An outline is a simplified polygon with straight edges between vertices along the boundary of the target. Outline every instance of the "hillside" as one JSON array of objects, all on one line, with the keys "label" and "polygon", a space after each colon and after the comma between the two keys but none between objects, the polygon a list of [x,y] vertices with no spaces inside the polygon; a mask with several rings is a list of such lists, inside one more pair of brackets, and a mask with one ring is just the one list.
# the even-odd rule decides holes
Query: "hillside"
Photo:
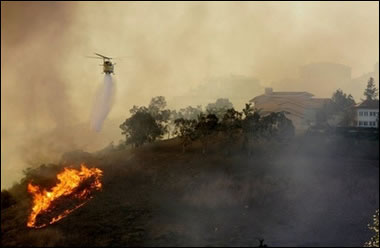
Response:
[{"label": "hillside", "polygon": [[[200,145],[195,143],[184,154],[177,139],[163,141],[133,149],[109,148],[93,154],[77,151],[66,153],[62,158],[62,164],[43,166],[29,172],[21,182],[8,190],[18,203],[1,211],[2,246],[206,246],[257,246],[259,237],[265,239],[265,243],[270,246],[361,246],[373,235],[367,228],[372,215],[379,206],[379,141],[334,140],[316,138],[298,139],[286,144],[274,143],[257,145],[250,156],[240,151],[239,143],[225,150],[225,145],[218,141],[213,142],[204,156],[200,151]],[[63,166],[71,165],[78,166],[84,161],[89,167],[98,167],[104,171],[102,191],[98,192],[92,200],[60,221],[41,229],[29,229],[25,224],[31,205],[31,198],[26,191],[26,185],[31,180],[45,186],[52,186],[57,172],[61,171]]]}]

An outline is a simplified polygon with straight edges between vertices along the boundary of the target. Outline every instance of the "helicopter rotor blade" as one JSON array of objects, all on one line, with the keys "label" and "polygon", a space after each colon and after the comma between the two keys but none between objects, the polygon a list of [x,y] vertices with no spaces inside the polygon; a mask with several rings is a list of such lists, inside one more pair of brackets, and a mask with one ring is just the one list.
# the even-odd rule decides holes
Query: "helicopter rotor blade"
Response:
[{"label": "helicopter rotor blade", "polygon": [[105,59],[113,59],[111,57],[107,57],[103,55],[97,53],[93,53],[96,55],[101,57]]},{"label": "helicopter rotor blade", "polygon": [[104,58],[92,56],[84,56],[87,58],[99,59],[103,59]]},{"label": "helicopter rotor blade", "polygon": [[132,56],[119,56],[117,57],[112,58],[115,59],[121,59],[128,58],[132,58]]}]

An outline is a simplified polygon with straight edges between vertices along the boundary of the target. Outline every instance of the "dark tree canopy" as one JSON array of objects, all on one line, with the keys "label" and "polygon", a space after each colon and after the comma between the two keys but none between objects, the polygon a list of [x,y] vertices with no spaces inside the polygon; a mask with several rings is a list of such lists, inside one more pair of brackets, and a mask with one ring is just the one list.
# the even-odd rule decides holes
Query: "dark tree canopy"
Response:
[{"label": "dark tree canopy", "polygon": [[332,111],[334,112],[338,112],[351,107],[355,105],[355,101],[351,94],[348,95],[341,90],[342,89],[338,89],[333,95],[331,99],[332,101]]},{"label": "dark tree canopy", "polygon": [[[127,144],[134,144],[136,147],[146,142],[151,142],[159,138],[163,135],[168,132],[168,128],[170,117],[172,113],[169,109],[165,109],[166,105],[165,97],[161,96],[157,96],[152,98],[147,108],[144,106],[140,107],[135,105],[129,111],[133,116],[125,121],[120,127],[124,131],[121,133],[127,135]],[[134,123],[140,123],[144,126],[139,127],[139,125]],[[143,119],[149,122],[147,123],[143,123]],[[144,136],[143,132],[149,132]],[[136,130],[131,130],[134,128]]]},{"label": "dark tree canopy", "polygon": [[181,140],[182,142],[183,152],[185,152],[186,147],[190,145],[196,138],[195,128],[197,123],[196,120],[190,120],[181,118],[174,120],[175,128],[174,134],[178,136]]},{"label": "dark tree canopy", "polygon": [[199,134],[202,138],[202,136],[206,136],[217,130],[218,126],[218,117],[214,114],[210,114],[204,115],[206,114],[201,114],[198,119],[198,124],[197,122],[196,130]]},{"label": "dark tree canopy", "polygon": [[196,135],[200,140],[202,144],[202,153],[205,154],[207,149],[207,145],[209,140],[210,135],[215,134],[218,129],[219,125],[218,118],[215,114],[208,114],[206,115],[202,113],[203,114],[199,115],[197,123],[195,129]]},{"label": "dark tree canopy", "polygon": [[266,136],[266,138],[272,138],[272,137],[280,139],[285,139],[293,137],[295,132],[295,129],[291,120],[290,120],[286,117],[284,112],[278,112],[274,113],[270,113],[269,115],[262,118],[263,125],[262,126],[262,131]]},{"label": "dark tree canopy", "polygon": [[242,113],[235,110],[235,109],[232,108],[227,110],[222,119],[221,123],[223,130],[230,130],[234,129],[239,128],[241,127],[242,115]]},{"label": "dark tree canopy", "polygon": [[[130,111],[132,116],[125,121],[120,127],[123,135],[126,135],[126,144],[131,144],[137,146],[154,141],[161,138],[166,133],[172,133],[178,137],[181,141],[184,152],[189,145],[195,140],[199,140],[202,145],[202,153],[206,154],[208,143],[218,140],[219,134],[222,134],[225,147],[228,154],[237,142],[243,137],[244,147],[250,140],[257,141],[264,139],[284,139],[294,136],[294,127],[291,121],[282,112],[276,113],[269,113],[261,116],[260,111],[247,104],[241,112],[235,110],[229,100],[220,98],[214,103],[208,105],[208,109],[206,113],[202,112],[201,106],[193,107],[189,106],[177,112],[166,109],[166,102],[164,97],[160,96],[152,98],[148,107],[142,107],[134,106]],[[346,97],[340,90],[334,96],[334,102],[344,105]]]},{"label": "dark tree canopy", "polygon": [[259,111],[250,109],[250,105],[246,105],[245,112],[246,117],[242,120],[242,129],[244,134],[251,138],[257,139],[262,138],[270,139],[275,138],[284,139],[293,137],[295,133],[295,129],[293,125],[292,121],[287,118],[284,112],[273,112],[263,116],[260,115]]},{"label": "dark tree canopy", "polygon": [[245,136],[253,137],[258,135],[258,132],[260,128],[260,119],[261,117],[258,110],[252,108],[251,104],[246,104],[245,108],[243,110],[245,117],[242,121],[242,126],[243,134],[245,134]]},{"label": "dark tree canopy", "polygon": [[132,144],[137,147],[145,143],[152,142],[159,138],[164,134],[164,130],[163,126],[156,122],[156,121],[149,112],[145,111],[146,110],[142,110],[135,113],[123,123],[120,126],[123,135],[126,135],[126,144]]},{"label": "dark tree canopy", "polygon": [[254,107],[253,108],[251,103],[247,103],[249,104],[245,104],[245,108],[242,111],[245,116],[246,117],[247,117],[255,112],[257,110]]},{"label": "dark tree canopy", "polygon": [[353,108],[356,104],[354,99],[351,94],[348,95],[339,89],[335,92],[334,92],[331,98],[331,101],[327,102],[319,111],[317,114],[317,122],[320,124],[325,124],[331,117],[339,115],[340,119],[338,125],[345,126],[349,126],[353,122],[355,117],[355,113]]}]

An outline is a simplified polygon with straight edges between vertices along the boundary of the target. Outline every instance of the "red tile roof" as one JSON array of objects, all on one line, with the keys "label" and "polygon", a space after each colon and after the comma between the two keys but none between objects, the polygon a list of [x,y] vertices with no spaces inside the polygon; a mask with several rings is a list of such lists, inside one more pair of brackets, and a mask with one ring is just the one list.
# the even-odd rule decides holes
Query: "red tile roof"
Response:
[{"label": "red tile roof", "polygon": [[256,99],[264,97],[276,97],[274,98],[281,97],[298,97],[302,96],[305,97],[310,97],[314,96],[314,95],[308,92],[273,92],[270,94],[264,94],[257,96],[250,100],[250,102],[254,102]]},{"label": "red tile roof", "polygon": [[356,106],[356,108],[360,108],[373,109],[379,109],[379,100],[366,100]]}]

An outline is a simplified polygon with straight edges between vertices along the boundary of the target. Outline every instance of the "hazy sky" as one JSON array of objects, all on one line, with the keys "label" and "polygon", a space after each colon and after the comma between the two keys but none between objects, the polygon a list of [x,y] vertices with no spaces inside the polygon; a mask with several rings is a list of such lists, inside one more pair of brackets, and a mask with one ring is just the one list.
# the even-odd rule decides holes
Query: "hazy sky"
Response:
[{"label": "hazy sky", "polygon": [[[2,137],[1,160],[2,186],[11,183],[13,175],[26,165],[19,153],[32,147],[42,154],[44,148],[39,149],[39,143],[31,145],[28,138],[52,129],[60,137],[56,142],[72,145],[72,139],[81,139],[69,127],[82,123],[87,124],[95,92],[103,77],[99,61],[89,59],[84,56],[97,52],[110,56],[131,56],[117,61],[115,68],[117,89],[115,105],[108,119],[121,120],[127,116],[132,105],[146,105],[152,96],[163,95],[168,99],[183,94],[203,83],[210,77],[237,74],[258,78],[263,86],[270,86],[274,81],[297,76],[299,66],[314,62],[334,62],[350,66],[354,77],[373,70],[373,66],[379,59],[379,2],[188,2],[154,2],[1,2],[1,129]],[[334,85],[324,85],[322,81],[320,87],[325,90],[323,96],[331,95]],[[90,131],[86,130],[88,142],[93,142]],[[93,136],[104,139],[105,133]],[[251,92],[253,97],[262,92]],[[75,142],[77,147],[81,147],[81,142]],[[308,85],[304,85],[304,90],[308,90]]]}]

